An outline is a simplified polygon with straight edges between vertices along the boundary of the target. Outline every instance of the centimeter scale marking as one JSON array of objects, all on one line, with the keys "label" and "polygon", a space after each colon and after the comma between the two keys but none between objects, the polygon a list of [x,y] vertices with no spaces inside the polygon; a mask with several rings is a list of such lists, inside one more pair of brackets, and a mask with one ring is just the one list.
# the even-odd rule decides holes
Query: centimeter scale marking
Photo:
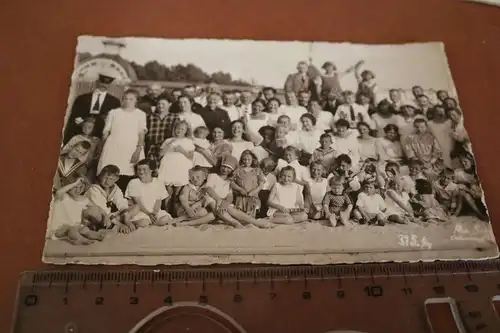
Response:
[{"label": "centimeter scale marking", "polygon": [[[49,326],[65,327],[70,324],[75,326],[60,332],[77,333],[76,326],[86,327],[82,332],[114,332],[109,330],[93,330],[91,319],[105,312],[108,320],[122,332],[152,332],[153,328],[133,330],[133,326],[156,309],[164,307],[205,318],[219,323],[234,320],[247,330],[229,329],[224,332],[325,332],[340,328],[358,329],[364,332],[432,332],[437,333],[500,332],[500,321],[498,317],[500,288],[500,260],[477,262],[455,262],[362,264],[326,266],[285,266],[238,268],[198,268],[125,271],[120,269],[103,271],[93,270],[78,270],[27,272],[21,278],[18,297],[18,308],[14,333],[27,333],[35,321],[46,319],[49,309],[53,311]],[[227,312],[227,319],[216,319],[212,318],[218,310]],[[190,320],[181,327],[196,326],[197,320]],[[208,332],[206,324],[199,324]],[[161,320],[163,326],[169,320]]]}]

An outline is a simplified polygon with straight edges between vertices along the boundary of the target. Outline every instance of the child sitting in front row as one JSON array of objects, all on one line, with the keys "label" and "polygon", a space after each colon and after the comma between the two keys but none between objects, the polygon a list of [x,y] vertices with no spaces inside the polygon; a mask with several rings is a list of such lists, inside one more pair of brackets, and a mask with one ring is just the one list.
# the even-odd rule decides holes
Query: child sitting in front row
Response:
[{"label": "child sitting in front row", "polygon": [[194,166],[189,172],[189,183],[181,188],[179,196],[179,202],[180,204],[177,209],[177,217],[174,225],[193,225],[193,226],[206,224],[214,220],[216,216],[212,213],[209,213],[205,208],[208,203],[206,196],[206,190],[203,186],[208,176],[208,172],[206,168],[199,166]]},{"label": "child sitting in front row", "polygon": [[106,216],[105,212],[96,207],[92,203],[86,196],[82,195],[85,191],[88,184],[84,178],[79,178],[78,180],[59,189],[56,193],[54,198],[48,237],[55,239],[65,239],[75,245],[87,245],[92,243],[96,240],[101,241],[104,237],[104,233],[100,232],[92,231],[88,226],[96,220],[103,221],[107,226],[111,226],[111,221]]},{"label": "child sitting in front row", "polygon": [[259,198],[261,203],[261,208],[258,210],[257,215],[258,218],[263,218],[267,217],[267,212],[269,208],[267,203],[269,198],[270,191],[271,189],[277,181],[276,177],[273,172],[275,171],[276,167],[276,163],[273,158],[268,157],[263,159],[260,163],[260,167],[265,178],[265,182],[259,194]]},{"label": "child sitting in front row", "polygon": [[293,168],[295,172],[294,181],[295,182],[302,186],[306,186],[306,180],[310,179],[310,173],[307,167],[304,166],[299,163],[299,150],[292,146],[288,146],[284,151],[283,158],[278,160],[278,163],[275,172],[278,176],[283,168],[289,166]]},{"label": "child sitting in front row", "polygon": [[337,157],[333,166],[332,171],[333,176],[340,177],[343,179],[346,193],[353,194],[358,191],[359,191],[361,187],[359,179],[357,175],[351,170],[352,164],[351,158],[347,154],[342,154]]},{"label": "child sitting in front row", "polygon": [[331,226],[335,227],[341,224],[345,226],[350,225],[349,220],[353,206],[350,197],[344,191],[344,181],[342,177],[334,177],[329,179],[329,183],[330,191],[325,194],[322,204],[323,206],[323,211],[325,212],[325,216],[329,221]]},{"label": "child sitting in front row", "polygon": [[306,207],[308,207],[309,217],[314,220],[318,220],[323,218],[326,212],[323,209],[323,199],[328,190],[328,180],[324,177],[325,173],[325,167],[321,161],[313,161],[310,166],[311,179],[306,180],[306,186],[308,189],[306,192],[307,194],[305,198]]},{"label": "child sitting in front row", "polygon": [[407,221],[413,221],[413,210],[410,204],[410,198],[407,192],[406,193],[403,189],[401,180],[395,179],[393,178],[388,181],[387,185],[387,189],[385,192],[385,202],[387,209],[386,216],[387,214],[387,221],[390,222],[400,224],[406,224]]},{"label": "child sitting in front row", "polygon": [[[128,201],[125,199],[121,190],[116,184],[119,178],[120,172],[119,168],[114,165],[106,165],[101,171],[98,176],[97,183],[90,186],[86,193],[87,196],[93,203],[104,211],[111,221],[113,225],[117,225],[117,231],[121,233],[128,233],[136,229],[132,222],[131,224],[130,218],[137,213],[137,208],[133,207],[129,208]],[[109,228],[106,223],[102,223],[95,226],[95,230],[105,229]]]},{"label": "child sitting in front row", "polygon": [[354,209],[353,214],[354,219],[360,224],[373,224],[381,226],[385,225],[387,207],[386,206],[384,200],[376,191],[376,187],[374,182],[363,182],[363,191],[359,194],[357,198],[356,209]]},{"label": "child sitting in front row", "polygon": [[443,222],[447,221],[447,217],[446,213],[441,206],[434,196],[432,184],[428,180],[424,179],[418,179],[414,181],[417,193],[412,200],[412,205],[417,208],[415,211],[415,216],[420,217],[425,222]]},{"label": "child sitting in front row", "polygon": [[273,223],[280,224],[291,224],[306,221],[308,217],[304,207],[304,200],[302,192],[302,187],[295,181],[296,177],[295,169],[291,166],[286,166],[280,170],[278,177],[278,181],[271,190],[268,201],[269,208],[268,215]]},{"label": "child sitting in front row", "polygon": [[436,200],[438,201],[445,210],[448,215],[458,216],[461,210],[462,204],[459,188],[457,184],[453,182],[454,178],[454,171],[448,168],[444,168],[440,173],[438,179],[433,182],[433,188],[435,195]]},{"label": "child sitting in front row", "polygon": [[154,225],[161,226],[168,224],[173,218],[167,212],[161,209],[162,200],[166,199],[169,195],[163,182],[156,178],[152,177],[152,172],[154,168],[151,167],[151,161],[144,159],[135,164],[136,172],[138,178],[132,179],[129,183],[126,190],[125,197],[132,201],[133,204],[137,206],[138,212],[131,220],[135,227],[146,227],[152,224]]}]

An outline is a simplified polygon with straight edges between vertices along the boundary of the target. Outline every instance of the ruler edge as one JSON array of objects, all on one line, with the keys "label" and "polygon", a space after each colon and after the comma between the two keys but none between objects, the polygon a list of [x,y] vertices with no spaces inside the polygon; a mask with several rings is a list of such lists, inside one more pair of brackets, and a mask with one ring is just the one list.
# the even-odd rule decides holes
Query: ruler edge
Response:
[{"label": "ruler edge", "polygon": [[18,288],[40,284],[46,284],[87,280],[93,282],[123,281],[123,283],[131,282],[179,280],[198,281],[222,280],[273,279],[287,279],[291,280],[298,279],[366,277],[384,276],[389,277],[420,275],[445,275],[450,273],[457,274],[470,274],[494,272],[500,272],[500,259],[472,261],[444,261],[405,263],[377,263],[333,265],[289,265],[283,266],[261,265],[254,265],[239,267],[230,267],[233,265],[213,266],[164,267],[152,268],[137,267],[132,268],[117,266],[110,268],[103,266],[94,266],[90,269],[73,267],[67,271],[59,267],[55,269],[29,270],[21,272],[18,282]]}]

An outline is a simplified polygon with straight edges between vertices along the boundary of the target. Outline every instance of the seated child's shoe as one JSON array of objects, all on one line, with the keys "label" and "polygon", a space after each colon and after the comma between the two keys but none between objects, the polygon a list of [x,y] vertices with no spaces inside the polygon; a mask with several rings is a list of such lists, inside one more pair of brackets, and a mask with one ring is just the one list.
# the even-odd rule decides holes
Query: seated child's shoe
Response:
[{"label": "seated child's shoe", "polygon": [[377,223],[378,226],[385,226],[385,222],[381,220],[378,220]]},{"label": "seated child's shoe", "polygon": [[375,217],[373,218],[368,221],[368,225],[373,225],[378,223],[378,219]]}]

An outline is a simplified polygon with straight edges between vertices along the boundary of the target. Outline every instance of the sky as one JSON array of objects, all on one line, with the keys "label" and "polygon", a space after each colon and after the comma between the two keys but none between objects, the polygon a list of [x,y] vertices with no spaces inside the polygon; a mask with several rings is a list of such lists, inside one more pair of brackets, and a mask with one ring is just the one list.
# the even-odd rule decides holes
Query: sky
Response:
[{"label": "sky", "polygon": [[[298,61],[312,57],[314,65],[320,68],[325,61],[333,61],[340,72],[361,60],[365,61],[363,69],[370,69],[375,73],[378,85],[383,89],[398,88],[408,89],[415,85],[420,85],[427,89],[445,89],[451,92],[455,90],[447,62],[444,47],[441,43],[420,43],[393,45],[369,45],[342,43],[308,42],[288,42],[200,39],[177,39],[137,38],[121,38],[127,44],[121,53],[122,58],[142,64],[155,60],[167,66],[192,63],[209,73],[219,71],[230,72],[234,79],[255,80],[258,85],[267,85],[279,88],[283,86],[287,75],[295,72]],[[104,51],[103,41],[106,37],[82,36],[78,38],[77,52],[88,52],[94,55]],[[349,74],[340,81],[345,89],[356,89],[357,84],[353,74]]]}]

